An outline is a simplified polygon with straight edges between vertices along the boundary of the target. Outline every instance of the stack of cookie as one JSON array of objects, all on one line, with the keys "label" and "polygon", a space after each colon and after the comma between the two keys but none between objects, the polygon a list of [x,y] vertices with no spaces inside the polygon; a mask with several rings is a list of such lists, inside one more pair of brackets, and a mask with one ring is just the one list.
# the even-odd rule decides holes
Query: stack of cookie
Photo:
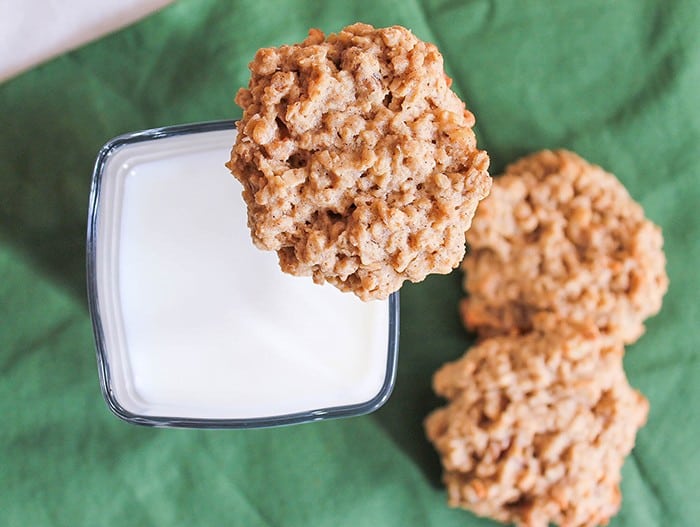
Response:
[{"label": "stack of cookie", "polygon": [[641,337],[644,319],[658,312],[667,284],[661,234],[614,176],[569,152],[540,152],[518,162],[491,186],[488,155],[477,147],[473,115],[452,90],[438,49],[399,26],[379,29],[357,23],[329,36],[313,29],[301,44],[259,50],[250,65],[251,81],[235,98],[243,111],[228,167],[242,184],[252,239],[258,248],[276,251],[283,272],[307,276],[369,300],[386,298],[406,281],[421,282],[430,273],[449,273],[463,259],[465,230],[472,251],[465,261],[467,298],[461,306],[466,327],[478,333],[482,341],[463,358],[442,368],[435,376],[435,390],[450,401],[426,420],[427,434],[442,456],[450,503],[502,521],[529,527],[546,527],[550,521],[570,527],[604,524],[620,507],[620,468],[649,412],[647,400],[629,386],[622,366],[623,346]]},{"label": "stack of cookie", "polygon": [[624,345],[635,342],[644,332],[644,320],[658,312],[668,285],[660,229],[644,217],[643,210],[614,176],[568,151],[543,151],[519,160],[494,182],[490,196],[480,204],[467,238],[471,250],[463,264],[467,297],[460,305],[465,326],[479,335],[480,341],[464,357],[439,369],[434,378],[434,390],[450,402],[426,418],[426,432],[441,456],[450,504],[470,509],[477,514],[527,527],[545,527],[550,523],[573,527],[605,524],[620,507],[620,472],[625,456],[632,450],[637,430],[645,423],[648,411],[647,399],[629,386],[622,364]]}]

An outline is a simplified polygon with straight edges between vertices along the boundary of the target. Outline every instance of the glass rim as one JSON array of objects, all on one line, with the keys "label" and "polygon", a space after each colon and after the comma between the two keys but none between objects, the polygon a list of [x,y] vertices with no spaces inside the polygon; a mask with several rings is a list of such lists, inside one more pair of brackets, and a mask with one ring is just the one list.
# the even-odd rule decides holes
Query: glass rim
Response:
[{"label": "glass rim", "polygon": [[120,135],[110,140],[100,149],[93,170],[89,198],[86,245],[86,263],[88,307],[93,328],[101,393],[108,407],[119,418],[133,424],[155,427],[213,429],[241,429],[283,426],[336,418],[358,416],[373,412],[385,404],[392,392],[396,381],[399,335],[399,292],[392,293],[388,299],[389,319],[387,365],[382,387],[372,399],[362,403],[330,407],[266,417],[244,418],[202,418],[144,415],[131,412],[121,405],[114,392],[99,303],[99,294],[97,284],[97,237],[102,179],[108,159],[121,147],[138,143],[196,133],[230,130],[235,128],[236,120],[219,120],[154,128]]}]

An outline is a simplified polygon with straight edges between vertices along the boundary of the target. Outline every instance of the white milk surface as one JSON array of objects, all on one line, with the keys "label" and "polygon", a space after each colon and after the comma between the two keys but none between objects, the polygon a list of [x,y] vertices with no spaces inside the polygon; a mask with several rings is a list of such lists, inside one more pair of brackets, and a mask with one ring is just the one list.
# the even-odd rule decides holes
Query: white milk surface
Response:
[{"label": "white milk surface", "polygon": [[251,242],[240,185],[224,166],[235,137],[235,131],[192,134],[121,147],[108,161],[103,178],[98,254],[98,279],[107,352],[116,398],[126,410],[142,415],[195,418],[240,418],[267,417],[367,402],[379,393],[386,376],[388,345],[388,302],[365,303],[332,287],[315,285],[310,278],[289,276],[280,271],[275,253],[259,251]]}]

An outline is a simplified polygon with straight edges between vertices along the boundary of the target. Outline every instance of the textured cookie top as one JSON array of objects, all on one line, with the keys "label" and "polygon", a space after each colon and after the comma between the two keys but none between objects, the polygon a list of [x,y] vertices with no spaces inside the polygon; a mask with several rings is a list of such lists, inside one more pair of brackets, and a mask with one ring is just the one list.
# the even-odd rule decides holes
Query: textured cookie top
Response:
[{"label": "textured cookie top", "polygon": [[450,88],[451,81],[444,72],[442,57],[434,45],[420,41],[408,30],[398,26],[380,29],[358,23],[327,37],[315,29],[302,44],[259,50],[250,66],[252,75],[248,88],[239,90],[235,101],[244,109],[228,167],[244,187],[243,196],[248,206],[248,222],[254,243],[260,248],[277,251],[282,270],[295,275],[312,275],[316,283],[329,282],[343,291],[352,291],[363,299],[384,298],[401,287],[404,280],[421,281],[428,273],[447,273],[459,265],[465,250],[464,232],[469,228],[477,203],[489,193],[488,154],[477,149],[473,129],[474,117]]},{"label": "textured cookie top", "polygon": [[582,321],[590,319],[601,329],[629,343],[634,342],[644,332],[643,319],[658,312],[668,286],[661,230],[644,217],[644,212],[615,177],[571,152],[563,151],[542,151],[524,158],[508,167],[504,175],[495,180],[490,196],[481,204],[467,237],[471,252],[462,265],[466,272],[464,286],[470,296],[462,303],[462,314],[467,327],[485,335],[529,330],[534,314],[540,312],[556,313],[559,317]]},{"label": "textured cookie top", "polygon": [[441,368],[434,376],[434,387],[437,393],[449,399],[449,404],[430,415],[426,421],[427,434],[441,456],[450,505],[468,508],[477,514],[524,527],[547,527],[549,522],[569,527],[602,525],[618,511],[621,499],[619,487],[621,466],[633,446],[637,429],[644,424],[648,410],[647,399],[629,386],[622,367],[623,346],[610,337],[601,335],[595,326],[561,324],[555,317],[538,315],[535,319],[536,330],[524,336],[502,336],[485,339],[460,359]]}]

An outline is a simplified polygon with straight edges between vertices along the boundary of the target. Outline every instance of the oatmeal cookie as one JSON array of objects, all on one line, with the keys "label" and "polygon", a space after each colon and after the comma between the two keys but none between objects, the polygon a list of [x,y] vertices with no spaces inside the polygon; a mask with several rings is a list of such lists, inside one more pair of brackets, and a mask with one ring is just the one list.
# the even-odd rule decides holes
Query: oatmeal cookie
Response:
[{"label": "oatmeal cookie", "polygon": [[469,295],[461,304],[462,317],[468,329],[475,330],[482,336],[526,331],[531,327],[533,315],[539,312],[555,313],[562,319],[591,320],[602,330],[629,343],[636,341],[644,331],[643,321],[658,312],[668,286],[661,230],[645,217],[642,207],[632,199],[624,187],[615,177],[571,152],[561,150],[539,152],[526,157],[508,167],[503,176],[496,179],[490,195],[480,206],[467,237],[470,251],[462,266],[466,272],[464,286]]},{"label": "oatmeal cookie", "polygon": [[604,525],[619,509],[621,498],[619,486],[624,459],[634,445],[636,432],[646,421],[648,403],[642,395],[630,387],[622,367],[623,346],[619,341],[600,333],[595,324],[563,324],[552,315],[537,315],[534,320],[535,329],[530,334],[491,337],[482,341],[460,359],[441,368],[434,376],[434,390],[449,400],[448,405],[432,413],[425,421],[426,434],[441,456],[449,505],[471,510],[477,514],[522,527],[546,527],[550,522],[567,527]]},{"label": "oatmeal cookie", "polygon": [[459,265],[465,250],[464,232],[469,228],[478,202],[489,193],[488,155],[476,147],[473,116],[451,89],[438,48],[417,38],[407,29],[397,26],[381,29],[357,23],[327,37],[315,29],[302,44],[259,50],[249,66],[252,74],[248,88],[239,90],[235,101],[244,109],[228,168],[242,184],[252,238],[258,248],[277,251],[282,271],[297,275],[311,275],[316,283],[329,282],[344,291],[351,291],[364,300],[387,297],[407,280],[418,282],[431,273],[447,273]]}]

